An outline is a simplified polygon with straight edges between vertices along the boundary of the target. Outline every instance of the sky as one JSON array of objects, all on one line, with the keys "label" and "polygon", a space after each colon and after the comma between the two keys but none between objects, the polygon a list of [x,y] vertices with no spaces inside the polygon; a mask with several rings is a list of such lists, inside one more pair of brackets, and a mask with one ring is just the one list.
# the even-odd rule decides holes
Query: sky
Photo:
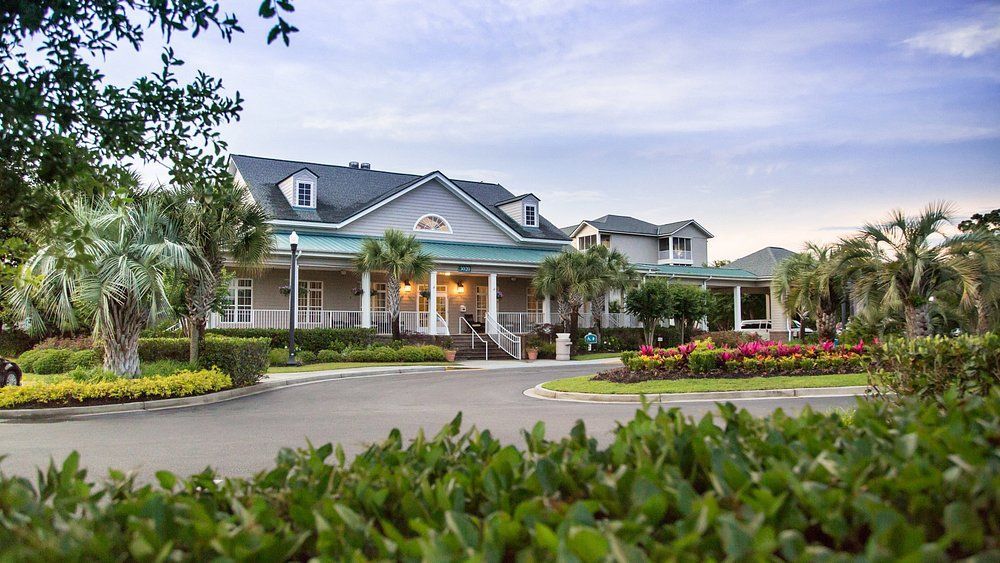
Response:
[{"label": "sky", "polygon": [[[897,207],[914,213],[933,200],[953,201],[958,216],[1000,207],[1000,2],[758,2],[537,0],[524,2],[444,0],[347,2],[298,0],[289,20],[300,29],[289,46],[264,44],[267,23],[255,18],[255,0],[222,4],[239,15],[247,32],[229,45],[215,37],[178,41],[175,48],[190,70],[202,69],[247,98],[241,121],[222,128],[232,152],[322,163],[371,162],[374,169],[422,174],[439,169],[451,178],[499,182],[515,194],[531,192],[541,198],[540,213],[561,227],[614,212],[658,223],[694,218],[716,236],[709,244],[710,259],[735,258],[769,245],[799,250],[805,241],[830,242]],[[122,50],[108,61],[111,78],[133,76],[154,68],[157,45],[138,53]]]}]

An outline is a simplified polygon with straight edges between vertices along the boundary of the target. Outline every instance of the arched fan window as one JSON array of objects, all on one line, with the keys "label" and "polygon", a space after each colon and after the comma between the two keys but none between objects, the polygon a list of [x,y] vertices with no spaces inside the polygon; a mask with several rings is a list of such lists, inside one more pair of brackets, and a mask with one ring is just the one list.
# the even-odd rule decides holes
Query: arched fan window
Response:
[{"label": "arched fan window", "polygon": [[428,214],[418,219],[413,228],[416,231],[429,231],[443,233],[451,233],[452,230],[448,222],[442,217],[432,214]]}]

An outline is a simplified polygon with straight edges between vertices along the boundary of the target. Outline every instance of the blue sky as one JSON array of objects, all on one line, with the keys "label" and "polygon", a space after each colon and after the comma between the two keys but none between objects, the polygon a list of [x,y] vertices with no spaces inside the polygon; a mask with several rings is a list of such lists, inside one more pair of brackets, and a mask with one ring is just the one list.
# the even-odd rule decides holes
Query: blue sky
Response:
[{"label": "blue sky", "polygon": [[[1000,4],[928,2],[589,2],[581,0],[518,2],[419,1],[329,2],[299,0],[291,21],[300,28],[290,47],[263,45],[264,22],[250,21],[256,2],[232,6],[244,17],[247,34],[226,47],[217,40],[178,43],[178,51],[190,67],[204,69],[247,98],[242,121],[223,130],[233,152],[337,164],[367,160],[377,169],[423,173],[438,169],[455,178],[501,182],[514,193],[533,192],[542,199],[542,213],[560,226],[609,213],[627,214],[658,223],[694,217],[715,234],[709,258],[734,258],[770,244],[796,249],[806,240],[828,241],[896,206],[914,211],[935,198],[953,201],[962,215],[1000,206]],[[111,61],[113,77],[135,74],[157,53],[154,48],[140,54],[121,52]]]}]

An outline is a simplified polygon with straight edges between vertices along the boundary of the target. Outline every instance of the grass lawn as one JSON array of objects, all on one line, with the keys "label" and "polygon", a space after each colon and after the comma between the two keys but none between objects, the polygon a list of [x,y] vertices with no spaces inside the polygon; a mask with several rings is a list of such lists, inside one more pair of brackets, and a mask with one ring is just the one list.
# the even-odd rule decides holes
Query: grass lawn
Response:
[{"label": "grass lawn", "polygon": [[619,352],[595,352],[593,353],[586,353],[577,355],[570,358],[573,360],[590,360],[612,358],[616,358],[620,357],[621,353]]},{"label": "grass lawn", "polygon": [[273,366],[269,368],[267,373],[278,373],[307,372],[333,370],[363,367],[406,366],[416,366],[425,365],[430,366],[447,365],[447,362],[393,362],[389,363],[367,362],[328,362],[296,366]]},{"label": "grass lawn", "polygon": [[856,386],[867,385],[867,374],[835,374],[831,375],[759,377],[736,379],[698,379],[656,380],[627,384],[590,380],[592,376],[583,376],[561,379],[542,384],[544,388],[555,391],[614,394],[644,394],[760,390],[819,387]]}]

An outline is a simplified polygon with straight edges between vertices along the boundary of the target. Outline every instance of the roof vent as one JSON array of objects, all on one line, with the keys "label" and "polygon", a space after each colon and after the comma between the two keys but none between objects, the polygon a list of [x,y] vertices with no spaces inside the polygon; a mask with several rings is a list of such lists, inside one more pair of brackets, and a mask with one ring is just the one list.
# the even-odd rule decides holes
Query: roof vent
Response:
[{"label": "roof vent", "polygon": [[349,162],[349,167],[352,168],[356,169],[359,168],[359,162],[357,161],[353,161]]},{"label": "roof vent", "polygon": [[360,164],[360,168],[366,170],[370,170],[371,168],[371,164],[367,162],[363,162]]}]

